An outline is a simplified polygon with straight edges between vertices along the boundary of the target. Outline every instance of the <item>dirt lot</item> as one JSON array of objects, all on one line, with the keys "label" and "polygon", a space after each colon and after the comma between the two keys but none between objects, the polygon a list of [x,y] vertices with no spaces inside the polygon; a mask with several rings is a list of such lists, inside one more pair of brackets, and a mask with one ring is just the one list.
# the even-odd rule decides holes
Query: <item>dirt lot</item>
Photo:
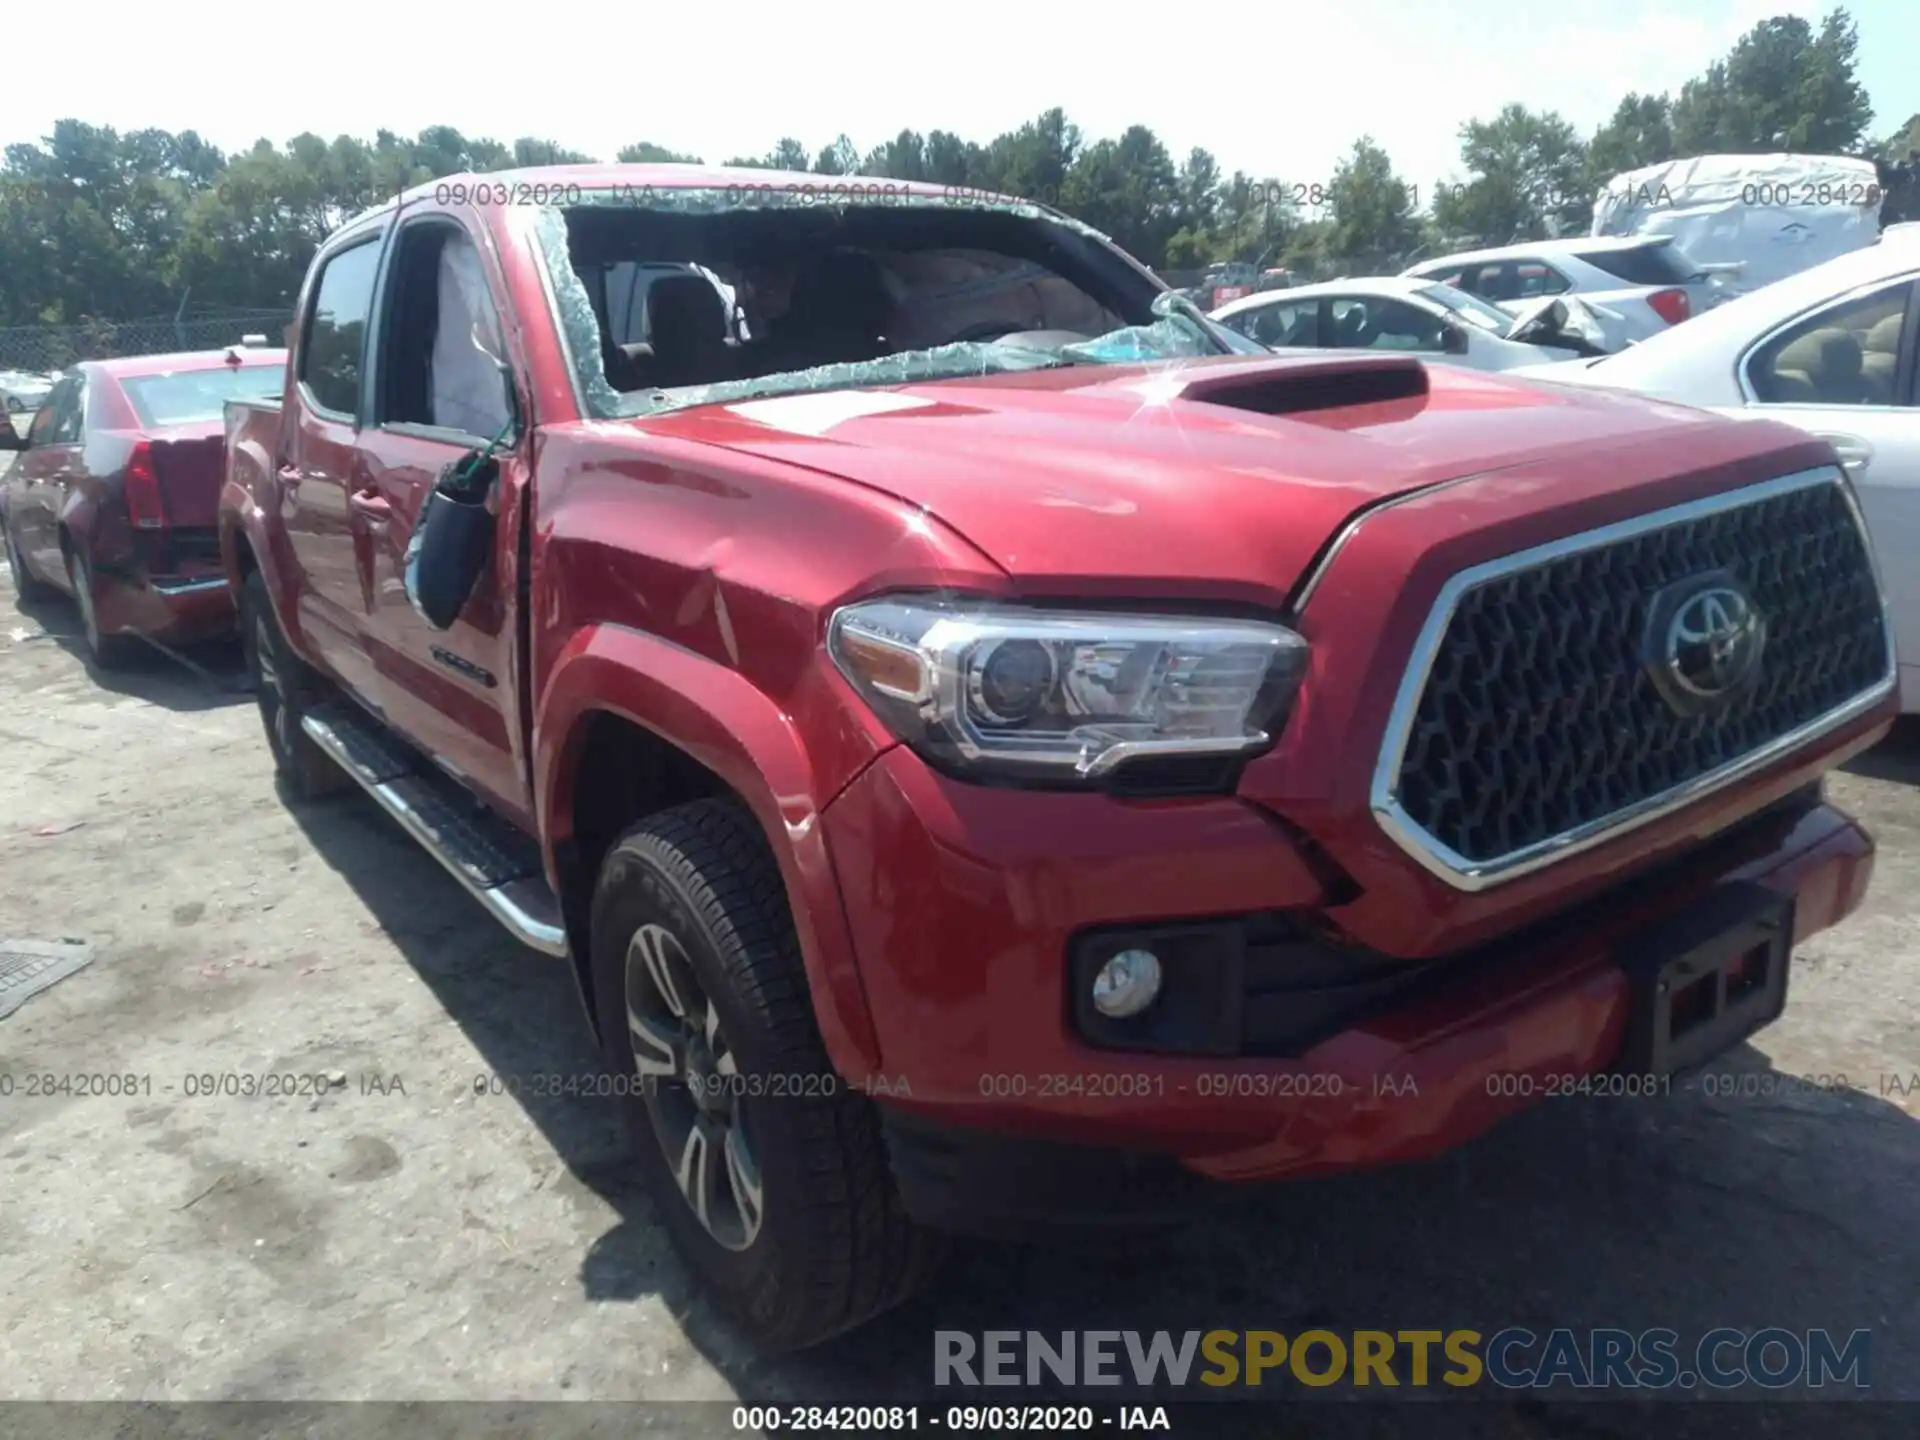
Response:
[{"label": "dirt lot", "polygon": [[[729,1399],[831,1403],[929,1398],[933,1329],[1617,1327],[1699,1333],[1718,1325],[1871,1328],[1874,1394],[1919,1399],[1920,1108],[1920,736],[1902,733],[1831,786],[1879,835],[1881,864],[1867,911],[1798,953],[1788,1016],[1730,1062],[1751,1074],[1847,1075],[1852,1091],[1778,1097],[1554,1102],[1432,1166],[1269,1191],[1175,1233],[1034,1247],[963,1246],[933,1294],[868,1332],[796,1359],[746,1354],[690,1294],[643,1197],[629,1186],[612,1113],[602,1102],[476,1094],[476,1079],[589,1071],[594,1061],[564,966],[519,949],[369,802],[355,797],[295,812],[277,794],[255,713],[223,648],[196,654],[205,674],[157,656],[105,684],[87,673],[66,605],[19,614],[0,583],[0,937],[91,941],[94,963],[0,1022],[0,1185],[0,1397],[46,1399]],[[1465,1433],[1537,1436],[1691,1434],[1683,1406],[1661,1405],[1654,1420],[1558,1402],[1480,1407]],[[256,1099],[187,1096],[188,1076],[272,1071],[332,1077],[319,1097]],[[136,1097],[26,1097],[20,1088],[30,1072],[129,1074]],[[1912,1426],[1855,1409],[1820,1433],[1911,1433]]]}]

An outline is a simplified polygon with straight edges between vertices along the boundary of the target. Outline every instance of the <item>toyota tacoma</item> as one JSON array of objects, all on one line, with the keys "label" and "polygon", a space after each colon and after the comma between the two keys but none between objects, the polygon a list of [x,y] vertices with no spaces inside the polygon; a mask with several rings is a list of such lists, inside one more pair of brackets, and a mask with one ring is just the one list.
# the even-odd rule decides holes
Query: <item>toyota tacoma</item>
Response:
[{"label": "toyota tacoma", "polygon": [[759,1344],[800,1347],[860,1324],[915,1290],[950,1232],[1173,1217],[1223,1186],[1432,1157],[1567,1082],[1651,1092],[1779,1016],[1796,943],[1848,915],[1869,881],[1872,841],[1823,797],[1822,775],[1877,740],[1895,712],[1890,626],[1852,492],[1829,447],[1796,431],[1614,394],[1543,388],[1394,355],[1255,355],[1096,232],[1047,208],[913,185],[669,166],[555,168],[437,182],[350,221],[320,247],[301,295],[281,399],[230,404],[220,541],[275,763],[294,798],[361,786],[517,937],[570,969],[637,1136],[636,1160],[691,1271]]}]

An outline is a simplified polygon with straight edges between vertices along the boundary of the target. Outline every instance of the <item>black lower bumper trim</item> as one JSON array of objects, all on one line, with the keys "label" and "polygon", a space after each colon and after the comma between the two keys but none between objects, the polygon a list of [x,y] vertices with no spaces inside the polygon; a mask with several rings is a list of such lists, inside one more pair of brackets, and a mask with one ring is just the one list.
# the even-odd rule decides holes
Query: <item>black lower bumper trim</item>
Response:
[{"label": "black lower bumper trim", "polygon": [[990,1133],[943,1125],[877,1102],[895,1181],[906,1210],[919,1224],[954,1233],[1000,1238],[1103,1225],[1130,1226],[1164,1224],[1185,1219],[1229,1191],[1190,1172],[1168,1157]]}]

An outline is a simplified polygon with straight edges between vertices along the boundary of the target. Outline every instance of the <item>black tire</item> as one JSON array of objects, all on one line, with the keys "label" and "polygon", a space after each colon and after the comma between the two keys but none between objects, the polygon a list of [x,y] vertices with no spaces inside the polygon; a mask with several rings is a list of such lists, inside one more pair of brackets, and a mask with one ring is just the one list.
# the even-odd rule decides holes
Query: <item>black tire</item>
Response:
[{"label": "black tire", "polygon": [[[795,1350],[822,1343],[901,1303],[928,1282],[944,1251],[944,1238],[913,1223],[900,1208],[871,1101],[847,1088],[831,1067],[813,1015],[799,947],[779,870],[756,823],[736,802],[704,799],[656,814],[627,831],[611,848],[601,868],[590,914],[593,980],[606,1062],[615,1076],[637,1078],[623,1100],[640,1172],[681,1255],[721,1311],[763,1350]],[[681,1185],[669,1151],[675,1114],[698,1108],[686,1082],[642,1078],[635,1053],[646,1048],[627,1016],[649,1011],[672,1024],[643,956],[649,932],[678,941],[674,986],[689,981],[717,1025],[707,1027],[711,1050],[727,1056],[707,1073],[736,1076],[728,1108],[749,1144],[760,1195],[760,1220],[750,1232],[730,1222],[752,1208],[740,1203],[740,1175],[708,1144],[703,1151],[726,1175],[729,1224],[704,1224]],[[732,1159],[732,1130],[717,1152]]]},{"label": "black tire", "polygon": [[324,698],[325,684],[291,649],[278,625],[262,574],[257,569],[248,574],[242,589],[240,627],[243,653],[277,772],[288,793],[297,800],[313,800],[341,792],[352,780],[301,727],[302,716]]},{"label": "black tire", "polygon": [[57,593],[56,588],[30,574],[9,523],[0,522],[0,529],[4,529],[7,558],[17,598],[21,605],[35,604],[52,599]]},{"label": "black tire", "polygon": [[94,598],[94,578],[90,562],[76,542],[66,549],[67,573],[75,605],[79,612],[91,663],[100,670],[107,671],[122,668],[130,659],[135,642],[127,636],[103,634],[100,629]]}]

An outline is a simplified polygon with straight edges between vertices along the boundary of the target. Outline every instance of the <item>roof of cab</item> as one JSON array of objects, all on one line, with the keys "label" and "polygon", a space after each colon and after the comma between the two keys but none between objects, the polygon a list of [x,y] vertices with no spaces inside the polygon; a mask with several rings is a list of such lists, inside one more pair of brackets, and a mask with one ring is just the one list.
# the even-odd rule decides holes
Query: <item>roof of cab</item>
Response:
[{"label": "roof of cab", "polygon": [[709,166],[702,164],[590,164],[529,167],[481,173],[468,172],[427,180],[353,218],[359,220],[401,204],[434,198],[455,184],[501,187],[507,200],[485,203],[548,203],[539,192],[578,187],[582,190],[659,189],[727,189],[784,190],[827,195],[847,194],[852,201],[864,193],[876,197],[908,195],[931,200],[960,196],[985,202],[1038,203],[973,187],[854,175],[833,175],[744,167]]}]

